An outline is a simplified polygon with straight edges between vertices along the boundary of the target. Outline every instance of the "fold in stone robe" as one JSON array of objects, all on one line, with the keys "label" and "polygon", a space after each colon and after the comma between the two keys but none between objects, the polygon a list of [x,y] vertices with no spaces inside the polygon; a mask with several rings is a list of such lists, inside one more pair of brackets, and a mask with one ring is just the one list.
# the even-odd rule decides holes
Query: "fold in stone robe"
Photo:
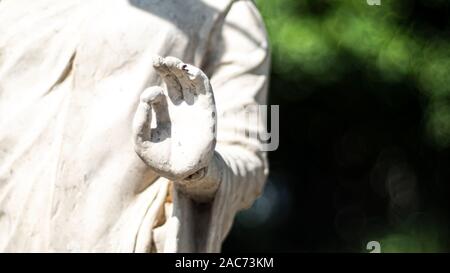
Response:
[{"label": "fold in stone robe", "polygon": [[[265,104],[269,65],[267,37],[260,17],[252,1],[212,0],[15,0],[0,0],[0,251],[15,252],[64,252],[71,251],[94,252],[217,252],[231,226],[236,212],[251,205],[261,192],[267,175],[267,162],[259,140],[247,138],[244,131],[247,126],[244,110],[246,105]],[[166,179],[149,169],[136,154],[132,143],[131,126],[141,93],[146,87],[163,84],[151,65],[154,54],[162,56],[173,56],[201,68],[211,79],[218,110],[218,130],[216,152],[224,160],[218,176],[220,185],[214,199],[208,203],[196,203]],[[251,130],[264,130],[264,124],[252,124]]]}]

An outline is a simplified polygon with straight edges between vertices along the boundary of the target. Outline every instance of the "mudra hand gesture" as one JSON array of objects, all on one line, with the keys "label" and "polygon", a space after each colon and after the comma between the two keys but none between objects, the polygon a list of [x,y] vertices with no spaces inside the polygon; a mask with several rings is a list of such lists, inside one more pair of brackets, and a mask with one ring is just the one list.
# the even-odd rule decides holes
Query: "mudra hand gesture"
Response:
[{"label": "mudra hand gesture", "polygon": [[174,181],[201,177],[213,156],[216,140],[216,111],[213,93],[208,77],[199,69],[183,62],[173,57],[162,58],[157,56],[152,64],[165,83],[165,89],[158,86],[149,87],[141,95],[139,105],[133,121],[133,140],[136,153],[149,167],[159,174]]}]

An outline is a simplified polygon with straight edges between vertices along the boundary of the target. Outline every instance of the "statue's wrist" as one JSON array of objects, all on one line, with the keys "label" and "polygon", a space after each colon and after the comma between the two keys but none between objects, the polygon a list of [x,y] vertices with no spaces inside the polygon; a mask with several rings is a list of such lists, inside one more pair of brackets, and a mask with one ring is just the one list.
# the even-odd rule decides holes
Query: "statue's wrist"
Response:
[{"label": "statue's wrist", "polygon": [[213,199],[219,187],[221,181],[220,168],[220,156],[215,152],[213,157],[210,162],[207,166],[202,168],[195,173],[180,181],[176,183],[178,188],[183,192],[189,196],[196,201],[201,202],[207,202]]}]

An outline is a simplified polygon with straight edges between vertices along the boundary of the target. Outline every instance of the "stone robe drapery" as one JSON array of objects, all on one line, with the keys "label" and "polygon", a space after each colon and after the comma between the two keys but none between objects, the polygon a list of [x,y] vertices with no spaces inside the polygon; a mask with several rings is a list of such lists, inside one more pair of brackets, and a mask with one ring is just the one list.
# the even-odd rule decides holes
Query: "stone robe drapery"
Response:
[{"label": "stone robe drapery", "polygon": [[[71,251],[94,252],[217,252],[231,226],[236,212],[251,205],[261,192],[267,175],[267,162],[259,140],[247,138],[244,128],[249,127],[246,121],[245,106],[265,103],[269,64],[267,37],[260,17],[252,1],[212,0],[63,0],[0,0],[0,252],[64,252]],[[217,105],[218,121],[216,155],[221,157],[223,163],[217,176],[221,183],[214,199],[206,203],[198,203],[174,187],[173,183],[151,171],[135,153],[131,139],[131,124],[142,91],[147,87],[162,84],[151,64],[154,54],[162,56],[173,56],[199,67],[210,77]],[[253,125],[250,130],[265,130],[264,124]]]}]

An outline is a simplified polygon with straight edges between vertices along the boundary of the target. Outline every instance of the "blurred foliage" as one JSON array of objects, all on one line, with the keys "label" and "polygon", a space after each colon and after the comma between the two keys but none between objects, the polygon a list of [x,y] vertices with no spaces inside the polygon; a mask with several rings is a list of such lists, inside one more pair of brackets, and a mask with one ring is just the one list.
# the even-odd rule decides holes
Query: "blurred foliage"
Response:
[{"label": "blurred foliage", "polygon": [[366,0],[256,0],[267,26],[272,46],[272,69],[270,93],[270,104],[280,104],[280,148],[270,154],[270,178],[264,194],[251,209],[239,214],[232,231],[224,246],[224,251],[334,252],[359,251],[367,252],[365,243],[379,240],[383,252],[433,252],[450,251],[450,167],[450,4],[449,0],[381,0],[381,6],[369,6]]},{"label": "blurred foliage", "polygon": [[[328,85],[332,86],[357,70],[361,73],[366,73],[366,81],[382,81],[392,83],[410,82],[423,96],[426,112],[424,129],[432,142],[439,147],[450,147],[450,44],[447,18],[450,2],[445,0],[425,0],[421,1],[381,0],[381,6],[368,6],[366,0],[256,0],[264,17],[272,41],[274,70],[279,76],[295,82],[302,87],[295,91],[301,94],[286,94],[286,96],[302,96],[311,92],[318,86]],[[435,26],[417,17],[412,23],[410,16],[418,16],[411,13],[413,5],[421,5],[423,9],[431,8],[442,12],[435,14]],[[372,92],[386,92],[381,89]],[[359,66],[351,65],[358,62]]]}]

